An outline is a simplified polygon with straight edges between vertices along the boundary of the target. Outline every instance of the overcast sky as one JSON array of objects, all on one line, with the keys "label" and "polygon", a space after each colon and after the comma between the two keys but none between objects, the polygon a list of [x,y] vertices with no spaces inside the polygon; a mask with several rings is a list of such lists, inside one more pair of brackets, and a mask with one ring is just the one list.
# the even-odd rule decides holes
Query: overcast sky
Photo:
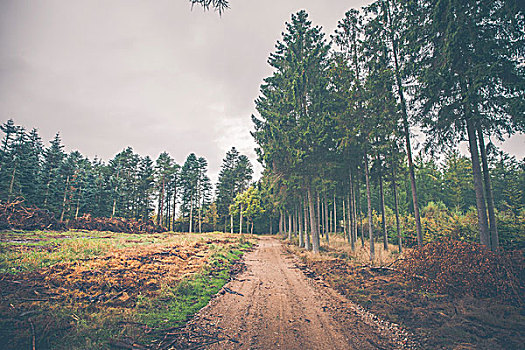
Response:
[{"label": "overcast sky", "polygon": [[[167,151],[181,164],[191,151],[208,159],[211,177],[214,182],[224,154],[233,146],[249,156],[259,172],[254,151],[255,145],[249,133],[251,126],[250,114],[255,113],[254,102],[263,78],[272,74],[267,59],[291,14],[301,9],[307,10],[313,23],[322,26],[328,34],[333,32],[337,23],[348,9],[361,6],[370,1],[344,0],[232,0],[230,9],[220,17],[215,13],[203,11],[196,7],[192,10],[187,0],[32,0],[0,0],[0,119],[2,123],[10,118],[29,129],[35,126],[46,143],[59,131],[67,150],[76,150],[93,159],[94,155],[107,161],[126,146],[132,146],[135,152],[156,159],[160,152]],[[505,143],[503,148],[519,158],[525,157],[525,136],[521,135]]]}]

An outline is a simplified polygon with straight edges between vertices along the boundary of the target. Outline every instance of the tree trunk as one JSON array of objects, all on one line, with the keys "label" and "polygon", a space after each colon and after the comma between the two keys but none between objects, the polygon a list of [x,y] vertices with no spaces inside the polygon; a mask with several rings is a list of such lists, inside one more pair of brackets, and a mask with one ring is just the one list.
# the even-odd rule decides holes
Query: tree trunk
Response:
[{"label": "tree trunk", "polygon": [[319,199],[319,195],[318,194],[317,201],[319,223],[319,233],[321,237],[324,237],[324,233],[326,229],[325,226],[325,216],[324,203],[323,201]]},{"label": "tree trunk", "polygon": [[411,145],[410,144],[410,140],[409,135],[408,126],[406,126],[405,135],[406,140],[407,154],[409,166],[409,173],[411,184],[412,199],[414,210],[414,215],[416,223],[417,237],[418,245],[421,246],[423,245],[423,240],[422,229],[419,210],[418,201],[414,168],[411,151],[410,150]]},{"label": "tree trunk", "polygon": [[[343,196],[342,203],[342,212],[343,230],[343,236],[345,237],[345,241],[347,239],[348,235],[347,225],[346,210],[345,200]],[[348,240],[348,243],[350,243],[350,240]]]},{"label": "tree trunk", "polygon": [[356,183],[356,209],[358,214],[359,212],[359,224],[357,227],[356,234],[357,234],[359,230],[359,226],[361,229],[361,236],[360,234],[362,246],[364,249],[365,244],[364,243],[364,227],[362,211],[361,205],[360,188],[359,178],[358,176]]},{"label": "tree trunk", "polygon": [[[316,207],[317,211],[317,226],[318,224],[317,232],[318,234],[322,234],[322,231],[321,226],[323,222],[321,212],[322,214],[321,207],[321,202],[319,198],[319,193],[317,193],[317,203]],[[315,216],[315,213],[314,214]]]},{"label": "tree trunk", "polygon": [[78,218],[80,202],[80,196],[82,191],[82,187],[80,187],[79,191],[79,195],[78,195],[76,208],[75,213],[75,219],[77,219]]},{"label": "tree trunk", "polygon": [[403,252],[402,251],[402,240],[400,226],[399,210],[398,205],[397,187],[396,182],[396,172],[395,161],[392,155],[391,166],[392,164],[392,183],[394,199],[395,212],[396,222],[396,229],[398,240],[398,245],[399,253]]},{"label": "tree trunk", "polygon": [[327,209],[328,227],[328,231],[326,231],[330,233],[333,232],[333,211],[331,209]]},{"label": "tree trunk", "polygon": [[380,198],[380,202],[382,219],[383,241],[385,251],[389,250],[388,249],[388,236],[386,222],[385,208],[384,197],[383,182],[383,178],[381,162],[379,155],[378,154],[379,170],[379,178]]},{"label": "tree trunk", "polygon": [[164,197],[165,181],[163,177],[162,182],[161,191],[159,195],[159,200],[158,219],[157,217],[159,225],[164,226],[163,217],[163,211]]},{"label": "tree trunk", "polygon": [[499,246],[499,238],[497,226],[497,219],[495,215],[494,200],[487,158],[486,149],[484,142],[483,133],[481,127],[477,128],[479,145],[481,156],[485,189],[489,219],[489,225],[491,248],[493,250],[497,250]]},{"label": "tree trunk", "polygon": [[292,236],[292,215],[288,213],[288,240],[291,240]]},{"label": "tree trunk", "polygon": [[[335,228],[334,226],[330,227],[333,229],[329,230],[328,231],[326,234],[326,239],[327,247],[329,244],[329,237],[331,232],[335,232]],[[330,221],[331,225],[333,225],[332,222],[332,216],[335,217],[335,211],[334,213],[330,213]],[[327,208],[328,210],[328,206],[327,204]],[[333,222],[335,222],[335,218],[334,220]]]},{"label": "tree trunk", "polygon": [[351,241],[353,250],[355,250],[355,245],[357,241],[357,224],[358,226],[357,219],[356,199],[355,194],[356,194],[355,189],[355,182],[351,173],[350,182],[350,194],[349,203],[352,203],[349,207],[351,211],[349,213],[352,226],[350,231],[351,235]]},{"label": "tree trunk", "polygon": [[233,214],[230,214],[230,233],[233,234],[234,232],[234,221]]},{"label": "tree trunk", "polygon": [[334,190],[334,209],[333,232],[336,233],[337,233],[337,229],[338,225],[337,226],[337,221],[336,198],[336,194]]},{"label": "tree trunk", "polygon": [[202,233],[202,202],[199,203],[198,214],[199,231],[199,233]]},{"label": "tree trunk", "polygon": [[490,248],[490,242],[486,210],[485,201],[483,190],[483,183],[480,166],[478,149],[476,139],[475,127],[470,119],[467,119],[466,123],[467,127],[469,145],[471,156],[474,186],[476,197],[476,204],[478,220],[478,226],[480,233],[480,243]]},{"label": "tree trunk", "polygon": [[323,199],[324,201],[325,220],[325,232],[327,235],[329,231],[330,233],[331,226],[330,228],[331,222],[331,220],[329,210],[328,202],[326,197],[325,195]]},{"label": "tree trunk", "polygon": [[240,221],[239,234],[242,234],[242,229],[243,213],[243,207],[241,202],[240,209]]},{"label": "tree trunk", "polygon": [[350,243],[352,251],[355,251],[355,247],[354,232],[353,233],[354,225],[354,221],[352,203],[352,185],[350,182],[350,192],[347,197],[347,203],[346,213],[348,224],[348,232],[347,234],[349,243]]},{"label": "tree trunk", "polygon": [[324,220],[324,230],[323,230],[326,235],[328,234],[330,227],[329,228],[330,220],[328,210],[328,205],[327,200],[325,195],[323,195],[323,202]]},{"label": "tree trunk", "polygon": [[250,232],[253,236],[253,231],[254,225],[253,220],[251,220],[251,227]]},{"label": "tree trunk", "polygon": [[293,229],[292,230],[293,236],[294,238],[297,236],[298,230],[297,226],[298,228],[297,222],[298,224],[297,215],[297,208],[298,207],[294,206],[294,210],[292,224]]},{"label": "tree trunk", "polygon": [[[421,223],[419,211],[418,200],[415,176],[411,147],[410,135],[408,117],[406,102],[404,94],[404,89],[401,78],[399,66],[397,46],[397,40],[396,42],[392,29],[390,33],[392,45],[392,52],[394,60],[394,71],[398,94],[399,96],[403,122],[403,132],[405,140],[405,144],[407,153],[408,163],[412,195],[412,199],[414,210],[414,215],[416,223],[418,245],[423,246],[423,239]],[[390,26],[392,22],[389,9],[388,8],[387,16]]]},{"label": "tree trunk", "polygon": [[173,200],[172,217],[172,222],[171,227],[172,225],[172,230],[175,231],[176,215],[176,200],[177,190],[175,185],[174,189]]},{"label": "tree trunk", "polygon": [[8,204],[11,200],[11,198],[13,190],[15,177],[17,165],[17,162],[15,161],[11,178],[10,183],[7,200]]},{"label": "tree trunk", "polygon": [[166,227],[170,232],[171,228],[171,197],[168,191],[166,191],[166,212],[165,219]]},{"label": "tree trunk", "polygon": [[[326,242],[328,246],[329,244],[329,238],[331,231],[332,233],[331,226],[329,230],[327,230],[326,235]],[[332,211],[329,211],[329,214],[327,215],[329,222],[330,227],[332,224],[331,225],[332,219],[332,213],[333,215]]]},{"label": "tree trunk", "polygon": [[189,226],[189,231],[187,232],[192,233],[193,231],[193,193],[191,194],[190,203],[190,209]]},{"label": "tree trunk", "polygon": [[279,235],[283,235],[284,232],[283,227],[283,223],[284,219],[283,218],[283,214],[281,210],[280,210],[279,227]]},{"label": "tree trunk", "polygon": [[61,215],[60,217],[60,221],[62,221],[64,220],[65,210],[67,198],[67,194],[68,190],[69,182],[70,177],[68,175],[67,177],[66,184],[64,192],[62,207]]},{"label": "tree trunk", "polygon": [[309,211],[308,208],[307,198],[305,196],[304,201],[304,206],[303,204],[304,210],[304,222],[305,242],[305,248],[306,250],[310,250],[311,249],[310,232],[311,228],[310,226],[310,231],[308,227],[308,221],[307,223]]},{"label": "tree trunk", "polygon": [[303,219],[302,200],[299,205],[298,216],[297,221],[298,219],[299,233],[299,247],[303,248],[304,246],[304,232]]},{"label": "tree trunk", "polygon": [[350,240],[352,251],[355,251],[355,245],[357,238],[357,222],[355,197],[354,182],[353,175],[350,169],[350,191],[348,199],[348,213],[350,224],[349,228]]},{"label": "tree trunk", "polygon": [[314,253],[318,254],[320,250],[320,246],[319,233],[317,230],[318,225],[316,221],[314,204],[314,200],[312,196],[311,185],[312,184],[308,183],[307,191],[309,204],[310,218],[310,222],[312,238],[312,249]]},{"label": "tree trunk", "polygon": [[366,187],[367,194],[368,216],[368,221],[369,221],[368,225],[370,245],[370,260],[373,261],[375,257],[375,246],[373,234],[372,221],[372,214],[371,195],[369,175],[368,164],[367,156],[365,151],[364,158],[365,173]]},{"label": "tree trunk", "polygon": [[[44,200],[43,202],[45,208],[47,205],[49,192],[50,184],[51,180],[49,179],[46,184],[46,190],[44,196]],[[115,210],[115,203],[113,206],[113,215],[110,217],[113,217]]]}]

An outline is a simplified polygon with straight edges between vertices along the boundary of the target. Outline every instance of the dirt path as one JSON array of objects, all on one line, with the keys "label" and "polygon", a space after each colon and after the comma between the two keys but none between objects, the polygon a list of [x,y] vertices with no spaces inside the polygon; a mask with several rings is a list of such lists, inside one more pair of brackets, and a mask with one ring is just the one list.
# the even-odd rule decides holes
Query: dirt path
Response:
[{"label": "dirt path", "polygon": [[307,277],[294,265],[293,258],[285,253],[279,241],[270,237],[264,237],[259,240],[260,245],[255,251],[246,255],[245,260],[248,269],[224,287],[225,293],[214,299],[190,322],[190,327],[196,327],[220,333],[233,340],[224,340],[210,346],[209,349],[382,349],[411,348],[407,335],[393,325],[381,321],[358,306],[348,301],[322,282]]}]

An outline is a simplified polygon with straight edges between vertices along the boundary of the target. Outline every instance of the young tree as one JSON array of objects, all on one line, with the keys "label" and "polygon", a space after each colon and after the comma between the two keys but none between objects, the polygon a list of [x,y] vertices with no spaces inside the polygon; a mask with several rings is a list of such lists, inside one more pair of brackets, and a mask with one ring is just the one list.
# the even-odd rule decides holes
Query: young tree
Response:
[{"label": "young tree", "polygon": [[168,185],[171,181],[172,171],[173,171],[174,161],[171,157],[167,152],[162,152],[159,156],[156,161],[155,169],[156,177],[156,185],[158,193],[157,220],[157,224],[165,227],[169,226],[170,219],[167,214],[166,216],[164,211],[169,211],[170,205],[171,196],[167,195],[167,189]]},{"label": "young tree", "polygon": [[216,198],[217,208],[219,216],[219,220],[224,221],[224,229],[226,230],[228,219],[229,207],[233,202],[236,195],[247,189],[253,173],[252,166],[249,160],[245,155],[241,155],[233,146],[232,149],[226,153],[226,156],[223,160],[216,188]]},{"label": "young tree", "polygon": [[40,206],[51,211],[58,215],[60,209],[60,205],[63,199],[61,195],[63,195],[63,178],[60,173],[65,156],[66,156],[63,150],[64,146],[62,145],[60,135],[57,133],[52,141],[50,141],[50,146],[44,150],[44,156],[41,177],[42,178],[43,190],[42,202]]}]

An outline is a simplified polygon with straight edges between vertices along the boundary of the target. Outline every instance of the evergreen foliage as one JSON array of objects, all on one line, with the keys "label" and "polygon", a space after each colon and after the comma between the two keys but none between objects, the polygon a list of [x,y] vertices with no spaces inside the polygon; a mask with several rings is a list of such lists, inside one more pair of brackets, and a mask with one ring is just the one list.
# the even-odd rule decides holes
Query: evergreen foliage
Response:
[{"label": "evergreen foliage", "polygon": [[[516,161],[495,148],[489,140],[524,131],[524,86],[523,43],[525,39],[524,13],[517,2],[378,0],[360,10],[349,10],[339,23],[329,45],[324,39],[320,28],[313,26],[304,10],[292,15],[268,62],[273,69],[272,75],[264,79],[256,105],[259,116],[252,116],[255,130],[252,134],[258,145],[258,157],[265,170],[262,182],[266,185],[268,213],[279,213],[279,232],[290,237],[298,233],[300,245],[318,252],[319,233],[329,243],[329,233],[343,231],[353,248],[360,234],[363,245],[365,234],[373,243],[380,230],[386,247],[392,235],[388,217],[395,213],[396,234],[402,250],[402,236],[411,244],[436,239],[428,220],[432,216],[429,203],[441,203],[450,217],[468,215],[476,208],[478,219],[477,240],[494,250],[499,246],[498,224],[507,212],[519,222],[523,207],[523,161]],[[413,157],[411,129],[416,126],[426,134],[425,146]],[[470,159],[460,155],[455,147],[462,140],[469,140]],[[405,225],[400,215],[412,218],[415,228]],[[374,257],[374,245],[370,243],[370,258]],[[419,212],[420,204],[425,210],[421,219]],[[465,232],[467,240],[476,236]],[[382,226],[378,230],[376,219]]]},{"label": "evergreen foliage", "polygon": [[[39,207],[47,210],[54,214],[55,218],[66,221],[88,215],[96,217],[118,217],[140,219],[144,221],[155,218],[159,224],[168,230],[173,230],[180,215],[186,218],[189,201],[189,197],[193,196],[192,204],[198,219],[204,217],[205,210],[211,202],[211,184],[207,174],[207,161],[203,158],[191,154],[182,175],[181,168],[167,152],[161,153],[155,163],[148,156],[142,157],[134,152],[131,147],[125,148],[106,163],[97,158],[90,160],[77,151],[66,153],[58,132],[50,142],[48,148],[44,146],[36,128],[28,132],[23,127],[15,125],[14,121],[10,119],[1,126],[3,134],[0,157],[0,200],[5,202],[21,198],[25,200],[25,205]],[[240,163],[251,170],[248,159],[242,155]],[[182,208],[181,213],[176,212],[178,208]]]}]

